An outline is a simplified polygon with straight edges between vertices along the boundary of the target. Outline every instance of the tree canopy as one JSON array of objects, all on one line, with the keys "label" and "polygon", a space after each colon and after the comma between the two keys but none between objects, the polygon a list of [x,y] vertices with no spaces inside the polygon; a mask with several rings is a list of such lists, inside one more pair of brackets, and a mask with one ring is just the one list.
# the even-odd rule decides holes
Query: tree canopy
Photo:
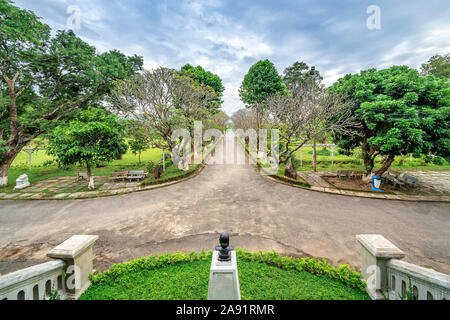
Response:
[{"label": "tree canopy", "polygon": [[359,122],[362,135],[338,135],[336,139],[340,147],[348,151],[361,146],[365,166],[368,174],[373,170],[375,157],[380,155],[385,157],[384,166],[375,173],[381,176],[393,162],[396,155],[412,153],[417,155],[430,153],[449,159],[450,153],[450,89],[448,81],[431,76],[421,76],[417,70],[404,66],[395,66],[388,69],[380,70],[370,69],[357,74],[345,76],[332,86],[330,90],[346,96],[352,113]]},{"label": "tree canopy", "polygon": [[303,62],[295,62],[292,66],[288,67],[284,70],[283,81],[290,92],[295,92],[297,87],[303,84],[308,81],[313,80],[320,82],[323,78],[318,70],[311,70],[307,64]]},{"label": "tree canopy", "polygon": [[422,64],[421,68],[422,74],[426,76],[429,75],[433,75],[439,78],[448,79],[450,78],[450,53],[445,55],[436,55],[430,58],[426,64]]},{"label": "tree canopy", "polygon": [[244,79],[239,92],[241,99],[246,105],[248,107],[253,107],[258,103],[263,103],[267,97],[274,94],[283,93],[286,91],[286,87],[272,62],[266,59],[258,62],[250,68]]},{"label": "tree canopy", "polygon": [[125,79],[142,69],[143,62],[141,56],[128,57],[118,51],[114,51],[98,54],[94,48],[77,37],[73,31],[58,31],[53,37],[49,27],[43,23],[33,12],[20,9],[7,0],[0,0],[0,57],[1,61],[0,100],[0,185],[6,185],[9,168],[13,160],[25,145],[43,133],[49,132],[61,120],[73,114],[76,109],[100,103],[110,91],[115,80]]},{"label": "tree canopy", "polygon": [[79,164],[87,167],[89,186],[90,189],[94,188],[94,184],[92,176],[91,167],[101,162],[108,162],[114,160],[117,156],[126,152],[127,146],[123,139],[123,128],[120,124],[116,115],[110,114],[105,110],[101,108],[87,108],[89,109],[79,112],[78,119],[70,121],[68,124],[57,126],[50,136],[50,143],[47,152],[51,155],[55,156],[59,165],[63,167]]},{"label": "tree canopy", "polygon": [[225,88],[222,83],[222,79],[217,75],[205,70],[204,68],[200,66],[194,67],[189,64],[187,64],[181,68],[181,74],[189,77],[201,84],[208,86],[214,90],[215,96],[211,102],[208,106],[212,114],[213,113],[219,113],[220,109],[223,102],[222,99]]}]

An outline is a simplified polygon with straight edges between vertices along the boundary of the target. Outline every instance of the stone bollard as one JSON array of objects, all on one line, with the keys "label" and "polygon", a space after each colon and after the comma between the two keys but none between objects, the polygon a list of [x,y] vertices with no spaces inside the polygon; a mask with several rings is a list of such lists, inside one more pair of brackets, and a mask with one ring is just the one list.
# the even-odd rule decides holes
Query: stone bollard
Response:
[{"label": "stone bollard", "polygon": [[361,246],[361,273],[367,284],[366,290],[373,300],[384,300],[386,295],[388,294],[388,283],[387,264],[390,259],[403,259],[406,254],[381,235],[357,235],[356,238]]},{"label": "stone bollard", "polygon": [[93,252],[92,248],[98,237],[94,235],[75,235],[70,238],[50,251],[47,256],[53,259],[62,259],[66,264],[65,290],[66,288],[67,299],[72,300],[70,299],[76,300],[85,292],[90,285],[89,276],[93,268]]},{"label": "stone bollard", "polygon": [[207,300],[241,300],[237,263],[236,254],[233,247],[229,247],[229,237],[227,233],[223,233],[220,237],[220,246],[217,246],[213,254],[210,272],[210,276],[208,294]]}]

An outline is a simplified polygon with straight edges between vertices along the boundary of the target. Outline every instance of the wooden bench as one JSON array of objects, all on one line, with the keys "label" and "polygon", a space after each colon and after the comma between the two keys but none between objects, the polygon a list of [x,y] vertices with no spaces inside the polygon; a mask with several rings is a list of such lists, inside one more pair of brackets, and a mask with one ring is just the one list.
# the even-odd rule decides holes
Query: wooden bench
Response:
[{"label": "wooden bench", "polygon": [[77,172],[77,179],[80,180],[87,180],[87,172]]},{"label": "wooden bench", "polygon": [[114,181],[115,181],[119,180],[124,181],[127,179],[129,172],[130,171],[125,171],[123,172],[115,172],[111,174],[110,179]]},{"label": "wooden bench", "polygon": [[134,180],[139,181],[145,178],[146,178],[147,174],[144,170],[140,170],[136,171],[129,171],[127,176],[126,178],[127,180],[134,181]]}]

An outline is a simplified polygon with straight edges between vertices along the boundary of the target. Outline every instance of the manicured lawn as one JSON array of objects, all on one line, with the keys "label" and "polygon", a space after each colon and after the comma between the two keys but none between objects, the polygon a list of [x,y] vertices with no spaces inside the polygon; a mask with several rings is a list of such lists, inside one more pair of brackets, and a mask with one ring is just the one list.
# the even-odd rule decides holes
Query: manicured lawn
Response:
[{"label": "manicured lawn", "polygon": [[[327,150],[322,150],[322,147],[318,147],[317,151],[318,171],[356,170],[360,171],[364,171],[364,166],[361,159],[355,155],[349,156],[339,154],[337,148],[335,150],[334,158],[331,155],[331,148],[327,148]],[[441,165],[429,163],[426,163],[424,158],[412,158],[412,162],[410,156],[403,157],[403,163],[401,163],[401,157],[396,157],[396,158],[391,168],[402,171],[424,171],[428,170],[433,171],[446,170],[450,170],[450,163],[445,161]],[[296,167],[298,171],[313,171],[312,158],[313,152],[312,147],[303,147],[303,166],[300,166],[301,153],[298,151],[294,154],[297,160]],[[382,167],[382,158],[377,156],[375,163],[375,169]],[[333,158],[334,160],[334,166],[332,163]]]},{"label": "manicured lawn", "polygon": [[[160,263],[159,267],[148,267],[158,265],[155,258],[148,261],[144,258],[129,263],[113,266],[111,273],[94,277],[92,285],[80,299],[85,300],[202,300],[207,299],[211,255],[210,253],[198,260],[187,262],[172,262],[170,257],[164,257],[164,262]],[[282,268],[259,261],[251,261],[238,252],[238,269],[242,300],[370,300],[365,291],[345,284],[341,281],[321,275],[315,275],[305,270],[297,270],[293,268]],[[333,269],[329,266],[324,268]]]},{"label": "manicured lawn", "polygon": [[[52,161],[53,157],[46,154],[46,150],[41,150],[32,153],[32,167],[39,167],[43,165],[46,161]],[[162,149],[148,149],[141,154],[141,162],[145,163],[149,161],[157,161],[161,160],[162,156]],[[122,160],[116,160],[110,163],[114,165],[127,164],[138,164],[138,155],[134,155],[130,150],[124,156],[123,154]],[[29,161],[29,154],[23,151],[18,154],[11,167],[28,167]]]},{"label": "manicured lawn", "polygon": [[[9,172],[8,180],[10,185],[6,188],[0,188],[0,192],[10,192],[14,188],[16,179],[23,174],[27,174],[31,183],[33,183],[54,177],[65,176],[76,176],[76,172],[80,171],[85,172],[87,168],[83,167],[74,167],[67,170],[61,169],[54,165],[48,166],[42,166],[46,161],[53,160],[43,151],[38,151],[33,154],[32,166],[31,171],[28,167],[28,156],[25,152],[21,152],[15,160]],[[123,155],[122,160],[115,160],[108,164],[108,166],[103,168],[92,168],[94,176],[107,176],[116,171],[141,170],[147,170],[146,165],[150,160],[156,163],[162,160],[162,150],[158,149],[150,149],[142,153],[141,158],[141,165],[138,161],[138,156],[131,153],[130,151]]]}]

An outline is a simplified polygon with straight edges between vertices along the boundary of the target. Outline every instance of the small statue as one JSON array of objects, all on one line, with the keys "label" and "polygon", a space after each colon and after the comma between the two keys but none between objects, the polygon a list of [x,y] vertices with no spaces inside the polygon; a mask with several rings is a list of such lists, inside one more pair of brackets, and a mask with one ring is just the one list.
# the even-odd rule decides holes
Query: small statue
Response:
[{"label": "small statue", "polygon": [[25,173],[24,175],[21,175],[16,181],[16,185],[14,189],[15,190],[20,190],[30,186],[29,179],[28,181],[28,177]]},{"label": "small statue", "polygon": [[229,237],[228,233],[224,232],[225,233],[222,233],[219,240],[220,244],[220,245],[216,247],[216,251],[219,251],[219,255],[218,260],[222,262],[231,261],[231,257],[229,253],[233,250],[234,250],[234,247],[230,246],[229,245]]},{"label": "small statue", "polygon": [[178,163],[178,168],[179,170],[188,171],[189,169],[189,165],[188,161],[181,159]]},{"label": "small statue", "polygon": [[293,178],[291,179],[297,180],[297,173],[291,161],[288,161],[290,162],[286,165],[284,173],[286,177]]},{"label": "small statue", "polygon": [[162,177],[164,173],[162,168],[161,166],[157,166],[156,168],[155,166],[153,177],[154,175],[155,180],[157,180],[161,177]]}]

